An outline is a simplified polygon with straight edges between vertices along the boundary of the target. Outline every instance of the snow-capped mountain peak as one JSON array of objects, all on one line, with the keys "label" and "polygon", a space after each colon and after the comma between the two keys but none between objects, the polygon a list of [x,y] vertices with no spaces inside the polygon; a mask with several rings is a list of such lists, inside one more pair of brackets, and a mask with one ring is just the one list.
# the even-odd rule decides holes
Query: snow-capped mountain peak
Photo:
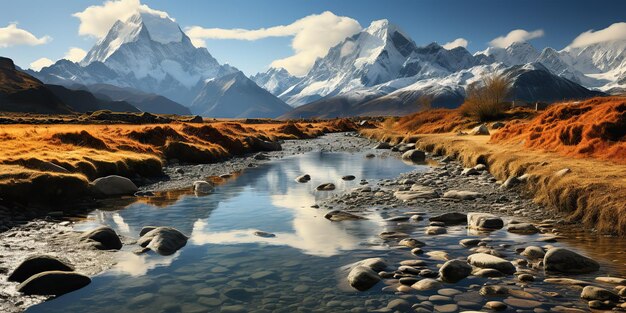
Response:
[{"label": "snow-capped mountain peak", "polygon": [[528,42],[515,42],[505,48],[495,47],[490,47],[483,51],[479,51],[473,55],[477,56],[483,54],[488,57],[492,57],[494,61],[502,63],[509,66],[523,64],[536,61],[539,56],[539,52]]},{"label": "snow-capped mountain peak", "polygon": [[104,62],[120,48],[124,44],[137,41],[142,39],[149,40],[163,44],[167,44],[177,42],[181,42],[185,36],[179,26],[171,18],[145,13],[136,13],[128,18],[124,21],[118,20],[114,24],[105,37],[100,40],[89,52],[80,64],[84,66],[95,61]]}]

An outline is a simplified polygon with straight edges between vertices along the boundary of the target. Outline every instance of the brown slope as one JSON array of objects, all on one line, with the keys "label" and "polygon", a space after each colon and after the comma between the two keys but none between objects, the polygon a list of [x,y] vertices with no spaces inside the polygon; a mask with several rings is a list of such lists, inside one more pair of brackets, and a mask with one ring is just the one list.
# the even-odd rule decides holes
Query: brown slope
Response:
[{"label": "brown slope", "polygon": [[8,58],[0,57],[0,111],[17,112],[23,112],[47,114],[69,114],[73,111],[59,99],[49,90],[45,87],[43,83],[37,79],[27,74],[17,70],[12,60]]}]

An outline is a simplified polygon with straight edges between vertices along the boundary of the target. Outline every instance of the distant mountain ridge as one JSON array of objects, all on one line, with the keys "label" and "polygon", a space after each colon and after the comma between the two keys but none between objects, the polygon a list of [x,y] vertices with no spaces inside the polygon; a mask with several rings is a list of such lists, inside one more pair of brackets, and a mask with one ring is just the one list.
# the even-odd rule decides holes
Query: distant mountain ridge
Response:
[{"label": "distant mountain ridge", "polygon": [[62,86],[45,84],[32,76],[16,67],[11,59],[0,57],[0,111],[46,114],[66,114],[91,112],[99,110],[107,110],[129,112],[140,112],[137,108],[130,104],[124,101],[113,101],[109,99],[100,99],[96,97],[90,92],[82,90],[73,90]]},{"label": "distant mountain ridge", "polygon": [[[246,112],[277,112],[275,117],[285,112],[278,107],[284,107],[284,103],[270,93],[264,94],[264,98],[274,98],[270,101],[266,99],[263,104],[258,104],[249,97],[232,97],[236,93],[243,95],[260,94],[258,87],[247,77],[238,77],[238,83],[228,93],[223,93],[231,99],[247,99],[247,103],[228,103],[223,99],[218,101],[214,98],[206,96],[206,90],[210,88],[213,80],[240,72],[235,68],[226,64],[222,65],[204,48],[196,48],[188,37],[172,19],[147,13],[137,13],[123,21],[119,20],[113,25],[106,35],[92,47],[83,60],[78,63],[62,60],[37,72],[28,72],[46,83],[67,86],[83,85],[87,89],[98,94],[103,94],[115,100],[124,100],[132,103],[144,111],[156,113],[189,114],[191,105],[198,112],[214,112],[207,107],[215,105],[215,101],[225,107],[250,107],[236,115],[251,118]],[[271,109],[266,106],[271,103],[277,107]],[[209,102],[201,103],[204,98]],[[178,103],[185,105],[184,109]]]}]

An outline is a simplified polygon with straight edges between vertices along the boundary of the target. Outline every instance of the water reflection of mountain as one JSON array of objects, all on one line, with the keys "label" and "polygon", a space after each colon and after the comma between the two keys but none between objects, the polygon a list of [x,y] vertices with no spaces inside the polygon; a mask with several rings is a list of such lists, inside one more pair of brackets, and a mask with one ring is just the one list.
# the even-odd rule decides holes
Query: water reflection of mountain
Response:
[{"label": "water reflection of mountain", "polygon": [[[124,235],[135,237],[144,225],[164,225],[174,227],[191,236],[194,244],[219,243],[238,243],[261,242],[272,244],[292,246],[316,255],[333,255],[339,250],[351,250],[362,244],[364,234],[370,233],[379,216],[371,216],[372,221],[360,223],[332,223],[322,218],[324,212],[309,207],[321,199],[358,186],[361,178],[381,178],[392,177],[415,168],[404,164],[395,158],[380,158],[366,159],[363,154],[313,152],[267,163],[256,168],[247,169],[242,175],[217,187],[214,193],[207,196],[183,195],[176,201],[164,207],[159,207],[157,202],[151,204],[136,202],[119,211],[97,211],[94,215],[97,222],[110,225]],[[336,192],[316,192],[315,187],[324,182],[334,182],[337,186]],[[253,235],[255,229],[277,233],[277,238],[265,239]],[[313,177],[309,183],[301,184],[294,181],[295,177],[306,172]],[[340,180],[343,175],[354,175],[358,178],[353,181]]]}]

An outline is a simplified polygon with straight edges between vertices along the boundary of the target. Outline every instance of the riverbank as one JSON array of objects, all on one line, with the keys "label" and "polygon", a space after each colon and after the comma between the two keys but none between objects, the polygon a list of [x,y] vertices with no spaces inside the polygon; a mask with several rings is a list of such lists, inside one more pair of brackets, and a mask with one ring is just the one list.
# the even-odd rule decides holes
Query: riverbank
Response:
[{"label": "riverbank", "polygon": [[[0,216],[3,228],[0,234],[0,312],[20,312],[30,306],[43,301],[49,297],[35,296],[26,296],[16,291],[17,283],[8,282],[7,278],[25,258],[35,255],[49,255],[62,259],[75,266],[77,271],[90,276],[96,275],[110,268],[130,251],[100,250],[95,249],[81,238],[81,233],[73,230],[72,225],[86,219],[90,210],[105,207],[111,210],[122,209],[136,202],[152,201],[150,196],[138,196],[107,199],[96,199],[68,204],[58,211],[50,211],[48,207],[37,208],[21,206],[4,207],[0,205]],[[141,190],[157,193],[162,192],[171,192],[176,195],[168,201],[175,202],[178,196],[193,193],[193,182],[197,180],[212,180],[219,184],[221,180],[225,180],[234,177],[247,168],[252,168],[275,159],[313,151],[342,152],[357,152],[372,146],[370,140],[346,133],[332,133],[315,138],[307,139],[288,139],[281,142],[282,150],[250,154],[236,157],[218,163],[189,165],[179,164],[170,164],[163,167],[164,179],[142,186]],[[121,238],[124,244],[132,245],[136,242],[136,238]]]},{"label": "riverbank", "polygon": [[[411,246],[399,246],[401,238],[388,234],[375,241],[364,243],[360,254],[376,254],[388,259],[388,266],[405,266],[402,271],[428,270],[423,275],[435,275],[441,263],[479,251],[508,258],[519,258],[517,250],[528,245],[557,246],[571,242],[577,245],[581,242],[597,247],[608,238],[591,235],[577,225],[567,221],[555,211],[546,210],[520,194],[521,186],[503,187],[485,168],[478,166],[471,175],[463,175],[464,167],[462,162],[440,156],[428,160],[432,170],[411,172],[387,179],[363,181],[357,189],[341,192],[335,197],[317,202],[318,208],[301,208],[315,211],[316,219],[326,223],[338,223],[323,218],[329,211],[340,209],[345,212],[357,215],[380,215],[387,232],[403,233],[427,244],[421,248],[423,254],[411,254]],[[178,185],[187,189],[180,195],[189,195],[191,183],[198,178],[232,179],[227,176],[215,177],[226,174],[235,179],[241,169],[256,167],[271,160],[311,151],[354,152],[373,162],[378,159],[399,157],[401,153],[385,149],[371,149],[375,143],[367,139],[349,134],[330,134],[315,139],[287,140],[282,143],[283,150],[264,153],[219,163],[202,165],[167,165],[164,171],[171,174],[169,180],[145,186],[146,190],[167,190]],[[78,233],[70,230],[71,226],[60,216],[57,223],[37,222],[25,225],[0,235],[0,243],[10,243],[1,254],[15,256],[5,263],[6,273],[10,273],[25,254],[47,253],[69,259],[83,272],[97,273],[113,265],[108,260],[118,260],[135,248],[135,238],[124,238],[125,249],[117,252],[107,252],[83,246]],[[368,292],[362,302],[359,297],[348,302],[333,290],[325,290],[323,309],[329,312],[353,309],[362,311],[388,309],[396,305],[409,306],[420,304],[425,309],[432,309],[425,294],[439,291],[420,291],[419,297],[415,295],[417,289],[408,289],[396,278],[386,278],[381,294]],[[546,292],[553,292],[554,285],[547,284],[539,268],[521,265],[522,272],[535,276],[536,282],[518,286],[511,276],[488,280],[490,285],[505,284],[511,293],[509,302],[514,309],[519,303],[519,294],[529,298],[522,305],[540,307],[537,303],[543,301],[548,306],[564,305],[572,307],[581,305],[576,289],[560,291],[565,296],[560,300],[546,297]],[[488,212],[503,220],[504,228],[493,232],[468,232],[464,221],[455,225],[432,224],[426,221],[444,213],[465,214],[469,212]],[[476,286],[483,278],[476,276],[466,283],[443,286],[439,289],[455,289],[454,293],[463,292],[471,296],[457,299],[454,295],[436,299],[434,305],[446,305],[460,309],[480,309],[484,300]],[[607,255],[582,248],[578,251],[600,261],[602,266],[597,275],[619,275],[626,264],[615,252]],[[151,197],[132,197],[94,204],[110,210],[129,208],[133,202],[151,201]],[[44,298],[26,298],[18,294],[5,296],[8,308],[23,308]],[[538,233],[518,235],[507,231],[510,226],[529,223]],[[457,240],[469,238],[475,240],[478,246],[471,250],[457,245]],[[626,249],[622,242],[616,241],[609,244],[615,251]],[[91,260],[105,260],[101,263],[92,264],[82,261],[81,256],[87,256]],[[445,196],[451,190],[458,190],[463,197]],[[412,258],[412,270],[399,262]],[[340,275],[340,285],[345,285],[347,272]],[[300,184],[290,176],[286,184]],[[174,195],[167,203],[174,204],[178,198]],[[412,274],[411,279],[418,280],[424,277]],[[20,240],[10,239],[18,235]],[[535,288],[526,288],[530,284]]]},{"label": "riverbank", "polygon": [[388,120],[375,129],[365,129],[360,132],[371,139],[393,143],[404,142],[414,142],[418,148],[436,155],[449,155],[460,160],[467,168],[483,163],[499,181],[512,180],[521,184],[523,192],[537,203],[557,212],[563,213],[568,220],[583,223],[585,227],[604,233],[626,235],[626,168],[624,156],[626,120],[626,99],[618,97],[608,98],[597,98],[581,102],[554,104],[543,112],[512,111],[507,113],[508,119],[483,125],[482,129],[474,128],[482,124],[460,116],[455,110],[442,110],[428,111],[401,118],[396,122]]}]

